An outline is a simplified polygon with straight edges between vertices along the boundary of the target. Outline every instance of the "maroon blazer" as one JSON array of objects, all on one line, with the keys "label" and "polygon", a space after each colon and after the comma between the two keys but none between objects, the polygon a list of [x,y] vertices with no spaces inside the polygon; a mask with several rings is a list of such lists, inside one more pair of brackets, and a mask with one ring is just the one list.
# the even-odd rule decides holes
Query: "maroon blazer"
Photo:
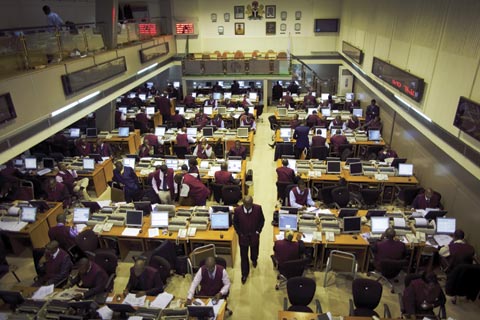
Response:
[{"label": "maroon blazer", "polygon": [[241,159],[246,159],[246,148],[243,146],[240,147],[240,149],[236,149],[234,145],[229,151],[228,156],[240,156],[243,158]]},{"label": "maroon blazer", "polygon": [[343,144],[347,144],[348,142],[347,138],[345,136],[336,134],[332,136],[331,136],[330,140],[333,145],[335,153],[339,151],[339,146]]},{"label": "maroon blazer", "polygon": [[[167,170],[166,177],[164,173],[163,177],[166,181],[166,185],[173,199],[175,190],[174,189],[174,173],[173,169],[169,168]],[[160,177],[161,170],[158,170],[153,173],[158,190],[163,190],[163,181]],[[152,182],[153,184],[153,179]]]},{"label": "maroon blazer", "polygon": [[406,248],[404,243],[400,241],[394,240],[385,239],[376,243],[374,251],[376,250],[374,262],[375,268],[376,270],[380,270],[380,262],[385,259],[394,260],[400,260],[404,258],[406,253]]},{"label": "maroon blazer", "polygon": [[84,148],[79,144],[78,143],[76,147],[77,153],[78,155],[84,157],[88,156],[91,152],[91,147],[89,143],[86,143],[86,147]]},{"label": "maroon blazer", "polygon": [[299,205],[303,205],[301,206],[307,205],[307,202],[308,196],[310,192],[309,188],[305,188],[305,189],[301,195],[299,192],[298,187],[293,187],[290,192],[293,192],[295,198],[295,202]]},{"label": "maroon blazer", "polygon": [[424,301],[430,304],[440,305],[445,303],[446,299],[442,289],[437,282],[432,288],[427,289],[428,284],[421,278],[419,279],[412,280],[407,288],[405,288],[403,298],[405,313],[412,315],[417,313],[422,314],[427,312],[421,307]]},{"label": "maroon blazer", "polygon": [[217,264],[215,270],[214,278],[212,280],[205,265],[201,267],[201,271],[202,277],[200,284],[201,288],[199,294],[201,296],[214,296],[219,293],[223,286],[223,280],[222,282],[223,272],[224,268]]},{"label": "maroon blazer", "polygon": [[103,145],[98,147],[97,150],[97,152],[101,155],[99,156],[106,157],[110,157],[111,155],[112,154],[110,145],[106,143],[103,143]]},{"label": "maroon blazer", "polygon": [[144,124],[147,128],[149,124],[149,120],[146,114],[142,112],[136,114],[135,118],[137,119],[135,120],[143,124]]},{"label": "maroon blazer", "polygon": [[280,264],[286,261],[296,260],[300,258],[300,243],[291,241],[284,239],[275,241],[274,246],[274,255],[278,263]]},{"label": "maroon blazer", "polygon": [[417,195],[412,204],[412,207],[415,209],[437,208],[441,208],[440,199],[439,195],[435,193],[433,193],[433,194],[429,201],[426,200],[425,195],[426,194],[422,193]]},{"label": "maroon blazer", "polygon": [[176,145],[179,147],[184,147],[188,149],[189,147],[188,137],[186,133],[180,133],[182,134],[177,134],[176,139]]},{"label": "maroon blazer", "polygon": [[295,174],[294,170],[288,167],[283,166],[276,169],[276,170],[278,178],[277,179],[278,182],[286,182],[293,183],[295,178]]},{"label": "maroon blazer", "polygon": [[64,184],[60,183],[57,182],[53,190],[49,188],[48,187],[47,194],[47,200],[53,202],[63,202],[68,199],[69,193],[67,189],[67,188]]},{"label": "maroon blazer", "polygon": [[160,96],[155,98],[155,103],[156,101],[157,108],[162,115],[170,115],[170,103],[169,99],[163,96]]},{"label": "maroon blazer", "polygon": [[82,275],[79,274],[72,282],[82,288],[86,288],[90,289],[83,295],[85,299],[89,298],[99,293],[104,292],[108,279],[107,273],[98,265],[94,262],[90,260],[91,266],[90,270],[86,273]]},{"label": "maroon blazer", "polygon": [[129,280],[126,287],[128,291],[132,292],[145,291],[147,296],[155,296],[164,291],[163,283],[161,279],[160,273],[154,267],[146,266],[144,271],[138,278],[134,272],[134,267],[131,267]]},{"label": "maroon blazer", "polygon": [[447,259],[449,262],[449,268],[450,272],[456,265],[461,264],[472,264],[475,253],[475,249],[470,244],[464,243],[455,243],[453,240],[449,245],[449,250],[450,254]]},{"label": "maroon blazer", "polygon": [[183,183],[189,186],[190,190],[189,189],[189,194],[188,196],[194,200],[196,206],[197,205],[205,205],[206,201],[210,194],[210,191],[200,180],[189,174],[185,174],[184,176]]},{"label": "maroon blazer", "polygon": [[349,119],[347,122],[346,127],[353,130],[357,129],[360,125],[360,123],[357,119],[357,121],[352,120],[354,119]]},{"label": "maroon blazer", "polygon": [[221,171],[216,171],[214,175],[215,183],[220,184],[233,184],[234,180],[232,174],[230,173],[231,172],[219,170]]},{"label": "maroon blazer", "polygon": [[326,140],[327,139],[323,137],[318,135],[316,135],[312,137],[312,140],[311,147],[316,147],[325,146]]},{"label": "maroon blazer", "polygon": [[55,240],[59,243],[60,247],[65,250],[68,250],[74,246],[75,246],[75,238],[70,234],[70,230],[71,228],[62,224],[57,224],[57,225],[49,229],[48,234],[51,241]]},{"label": "maroon blazer", "polygon": [[68,253],[61,249],[59,251],[55,259],[50,259],[46,261],[44,266],[45,270],[45,274],[42,278],[43,282],[43,285],[57,284],[68,277],[71,270],[73,264],[70,257]]},{"label": "maroon blazer", "polygon": [[237,206],[234,211],[234,227],[239,237],[239,242],[240,246],[259,245],[259,240],[260,234],[263,228],[265,221],[262,208],[260,205],[253,204],[250,214],[245,214],[243,205]]}]

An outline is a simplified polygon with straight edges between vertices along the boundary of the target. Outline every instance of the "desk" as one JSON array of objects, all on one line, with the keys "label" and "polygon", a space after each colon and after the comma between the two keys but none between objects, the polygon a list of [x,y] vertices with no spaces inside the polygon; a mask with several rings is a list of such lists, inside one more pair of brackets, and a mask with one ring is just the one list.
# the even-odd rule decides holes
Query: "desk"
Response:
[{"label": "desk", "polygon": [[130,132],[130,133],[129,137],[123,137],[113,136],[109,138],[105,139],[105,142],[111,144],[115,144],[119,145],[118,149],[123,149],[125,146],[129,153],[132,154],[136,154],[137,151],[140,145],[140,137],[138,133],[136,132]]},{"label": "desk", "polygon": [[[313,313],[298,312],[288,311],[279,311],[278,314],[278,320],[317,320],[317,316],[321,314]],[[333,316],[333,320],[337,320],[341,319],[346,320],[370,320],[373,318],[369,317],[365,317],[345,316],[343,317]],[[388,320],[401,319],[399,318],[381,318],[380,319],[384,320]]]},{"label": "desk", "polygon": [[235,146],[235,141],[238,139],[245,148],[246,146],[247,156],[249,156],[251,161],[253,159],[254,141],[254,133],[253,131],[249,131],[249,133],[248,138],[237,138],[237,137],[225,140],[225,153],[227,154],[230,149],[231,148]]}]

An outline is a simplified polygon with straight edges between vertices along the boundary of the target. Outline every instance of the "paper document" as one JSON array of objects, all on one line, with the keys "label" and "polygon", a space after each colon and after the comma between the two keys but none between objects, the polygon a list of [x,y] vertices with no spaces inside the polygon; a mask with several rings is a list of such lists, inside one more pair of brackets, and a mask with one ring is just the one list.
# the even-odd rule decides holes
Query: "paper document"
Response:
[{"label": "paper document", "polygon": [[424,218],[415,218],[415,226],[420,227],[427,227],[428,225],[428,221]]},{"label": "paper document", "polygon": [[317,213],[319,214],[326,215],[333,215],[333,214],[330,209],[319,209]]},{"label": "paper document", "polygon": [[46,299],[44,298],[54,292],[54,284],[47,286],[41,286],[37,291],[36,290],[32,296],[32,299],[37,300],[39,300]]},{"label": "paper document", "polygon": [[108,306],[104,306],[98,309],[97,308],[97,312],[100,316],[102,320],[107,320],[112,319],[113,315],[113,312]]},{"label": "paper document", "polygon": [[284,234],[285,233],[281,232],[275,236],[277,240],[283,240],[284,238]]},{"label": "paper document", "polygon": [[173,299],[175,297],[171,294],[166,292],[162,292],[164,293],[161,293],[151,302],[150,307],[153,308],[165,309],[168,305]]},{"label": "paper document", "polygon": [[122,233],[123,236],[137,236],[139,233],[141,229],[139,228],[130,228],[128,227],[124,229]]},{"label": "paper document", "polygon": [[1,222],[0,223],[0,230],[13,231],[19,231],[23,229],[24,227],[28,225],[28,223],[26,222],[18,221],[3,221]]},{"label": "paper document", "polygon": [[311,243],[313,240],[313,233],[306,233],[302,234],[304,235],[301,240],[302,240],[307,243]]},{"label": "paper document", "polygon": [[135,307],[136,306],[144,306],[145,302],[146,296],[138,297],[135,296],[137,295],[130,293],[128,293],[123,302],[123,304],[128,304]]},{"label": "paper document", "polygon": [[130,320],[141,320],[144,318],[141,316],[131,316],[127,319]]},{"label": "paper document", "polygon": [[212,306],[214,310],[215,320],[225,300],[223,299],[218,300],[217,303],[218,304],[213,305],[212,300],[211,298],[207,305],[208,306]]},{"label": "paper document", "polygon": [[433,236],[434,240],[436,241],[439,246],[446,246],[450,244],[450,242],[454,239],[450,236],[448,235],[444,235],[438,234]]},{"label": "paper document", "polygon": [[87,226],[86,224],[76,224],[75,226],[77,230],[79,233],[83,231]]},{"label": "paper document", "polygon": [[149,228],[148,231],[148,236],[151,237],[155,237],[159,236],[159,229],[157,228]]},{"label": "paper document", "polygon": [[426,211],[422,209],[417,209],[416,211],[412,212],[412,217],[424,217],[426,215]]},{"label": "paper document", "polygon": [[83,288],[79,288],[76,286],[73,287],[68,289],[66,289],[64,290],[55,294],[54,297],[55,300],[72,300],[76,294],[81,294],[87,291],[89,289]]},{"label": "paper document", "polygon": [[201,306],[205,306],[205,304],[202,300],[197,298],[196,300],[195,298],[193,305]]},{"label": "paper document", "polygon": [[406,224],[405,219],[401,218],[394,218],[394,227],[405,228],[406,226]]}]

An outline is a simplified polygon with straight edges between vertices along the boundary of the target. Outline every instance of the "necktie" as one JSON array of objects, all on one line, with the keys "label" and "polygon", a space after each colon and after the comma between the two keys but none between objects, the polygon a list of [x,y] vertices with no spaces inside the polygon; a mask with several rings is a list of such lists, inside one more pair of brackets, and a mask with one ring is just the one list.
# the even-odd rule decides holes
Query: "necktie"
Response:
[{"label": "necktie", "polygon": [[162,189],[165,191],[167,190],[167,186],[166,177],[168,175],[164,174],[163,177]]}]

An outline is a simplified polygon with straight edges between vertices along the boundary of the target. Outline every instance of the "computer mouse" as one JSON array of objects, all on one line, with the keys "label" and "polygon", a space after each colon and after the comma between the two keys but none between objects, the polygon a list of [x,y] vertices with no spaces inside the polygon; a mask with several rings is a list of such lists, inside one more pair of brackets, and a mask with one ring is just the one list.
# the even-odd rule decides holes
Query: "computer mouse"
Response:
[{"label": "computer mouse", "polygon": [[169,232],[169,236],[172,236],[172,232]]},{"label": "computer mouse", "polygon": [[356,240],[357,239],[359,238],[355,235],[351,237]]},{"label": "computer mouse", "polygon": [[224,235],[222,234],[220,234],[220,238],[223,239]]}]

